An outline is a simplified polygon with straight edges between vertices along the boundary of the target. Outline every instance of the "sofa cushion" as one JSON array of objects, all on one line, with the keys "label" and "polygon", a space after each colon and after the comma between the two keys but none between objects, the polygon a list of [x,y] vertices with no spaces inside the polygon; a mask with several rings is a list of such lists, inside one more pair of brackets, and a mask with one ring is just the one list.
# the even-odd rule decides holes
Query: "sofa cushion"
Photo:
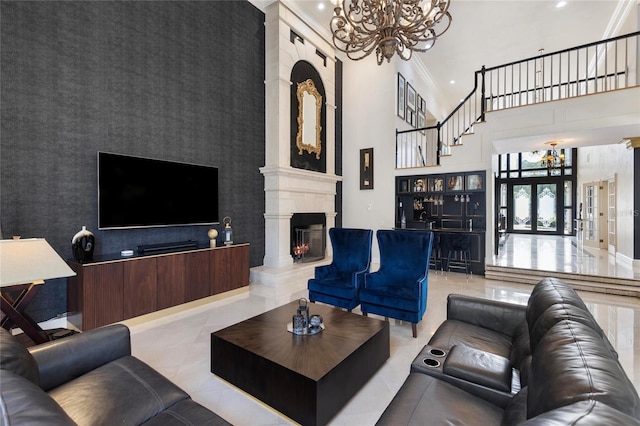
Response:
[{"label": "sofa cushion", "polygon": [[35,384],[24,377],[8,370],[0,369],[0,424],[5,425],[54,426],[67,426],[75,424],[56,402],[40,388]]},{"label": "sofa cushion", "polygon": [[577,426],[598,426],[609,425],[640,426],[640,421],[625,414],[601,402],[593,400],[584,400],[542,414],[519,424],[521,426],[564,426],[568,425]]},{"label": "sofa cushion", "polygon": [[549,329],[558,322],[566,319],[582,323],[596,331],[600,335],[603,340],[603,344],[612,352],[612,355],[617,357],[617,353],[611,345],[609,341],[604,335],[601,328],[597,323],[595,319],[589,311],[570,304],[557,303],[549,307],[538,316],[534,324],[530,325],[529,330],[529,334],[531,349],[533,351],[542,337],[546,334]]},{"label": "sofa cushion", "polygon": [[119,358],[131,355],[130,342],[130,333],[128,327],[122,324],[114,324],[72,335],[63,339],[55,340],[31,347],[29,351],[37,362],[40,378],[40,386],[46,391],[53,389],[101,366]]},{"label": "sofa cushion", "polygon": [[12,336],[10,332],[0,327],[0,368],[6,370],[10,371],[29,380],[34,384],[39,385],[39,378],[38,367],[35,360],[26,348],[16,338]]},{"label": "sofa cushion", "polygon": [[507,426],[518,425],[527,420],[527,400],[528,388],[526,386],[513,397],[505,408],[501,426]]},{"label": "sofa cushion", "polygon": [[567,284],[558,279],[549,277],[543,279],[536,284],[529,298],[526,311],[526,316],[527,322],[530,328],[530,333],[539,316],[551,306],[557,304],[572,305],[583,310],[588,311],[588,309],[581,298],[577,294],[574,289]]},{"label": "sofa cushion", "polygon": [[531,349],[528,326],[525,319],[515,328],[512,338],[512,344],[510,360],[514,368],[520,371],[520,383],[523,387],[527,385],[531,358]]},{"label": "sofa cushion", "polygon": [[426,424],[430,426],[449,425],[499,425],[503,415],[503,410],[499,407],[460,389],[455,386],[425,374],[417,373],[411,373],[377,422],[377,425],[409,425],[422,426]]},{"label": "sofa cushion", "polygon": [[50,391],[49,393],[73,420],[80,425],[126,425],[143,423],[177,402],[189,398],[185,392],[143,362],[130,355],[104,365]]},{"label": "sofa cushion", "polygon": [[190,399],[186,399],[178,402],[143,424],[146,426],[212,426],[225,426],[230,424],[219,416],[197,403]]},{"label": "sofa cushion", "polygon": [[528,418],[534,417],[551,410],[569,405],[582,400],[593,400],[602,402],[633,417],[640,418],[640,400],[636,391],[617,359],[604,345],[600,335],[590,327],[576,321],[564,320],[555,324],[539,342],[533,355],[529,379],[528,402]]},{"label": "sofa cushion", "polygon": [[448,351],[455,345],[468,346],[478,350],[487,352],[510,359],[512,344],[512,337],[479,326],[456,320],[445,320],[438,328],[432,337],[429,341],[428,345]]}]

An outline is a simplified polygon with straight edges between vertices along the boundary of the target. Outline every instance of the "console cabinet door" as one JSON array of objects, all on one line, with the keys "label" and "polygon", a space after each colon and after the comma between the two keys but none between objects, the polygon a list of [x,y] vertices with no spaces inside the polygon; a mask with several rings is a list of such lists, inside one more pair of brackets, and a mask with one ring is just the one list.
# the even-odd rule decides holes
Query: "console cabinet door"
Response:
[{"label": "console cabinet door", "polygon": [[130,261],[124,262],[124,311],[125,319],[131,318],[153,312],[157,310],[157,258],[143,258]]},{"label": "console cabinet door", "polygon": [[81,295],[82,305],[81,310],[82,314],[82,330],[89,330],[120,321],[125,320],[123,300],[124,290],[123,272],[124,268],[122,262],[86,266],[82,267],[83,270]]},{"label": "console cabinet door", "polygon": [[249,246],[231,247],[230,278],[230,289],[237,289],[249,285]]},{"label": "console cabinet door", "polygon": [[209,289],[209,277],[210,273],[209,256],[209,251],[199,251],[185,254],[185,301],[188,302],[210,296]]},{"label": "console cabinet door", "polygon": [[211,251],[211,294],[218,294],[249,285],[249,245],[243,245],[241,246],[233,246],[221,249]]},{"label": "console cabinet door", "polygon": [[157,257],[157,285],[158,290],[157,310],[163,309],[181,304],[186,301],[185,276],[186,255],[177,254],[175,255]]},{"label": "console cabinet door", "polygon": [[213,249],[210,253],[211,279],[210,286],[211,295],[222,293],[231,289],[231,279],[230,275],[231,269],[231,251],[234,247],[228,247],[214,250]]}]

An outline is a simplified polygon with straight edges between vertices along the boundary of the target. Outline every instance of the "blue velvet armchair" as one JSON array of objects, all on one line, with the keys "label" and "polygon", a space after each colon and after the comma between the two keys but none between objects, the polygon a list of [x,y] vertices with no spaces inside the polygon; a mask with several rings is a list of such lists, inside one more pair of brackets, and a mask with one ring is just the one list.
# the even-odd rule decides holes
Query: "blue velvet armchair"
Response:
[{"label": "blue velvet armchair", "polygon": [[316,267],[314,277],[308,281],[309,298],[310,302],[321,302],[346,309],[350,311],[359,305],[358,291],[362,284],[364,276],[370,269],[373,231],[365,229],[337,228],[330,228],[329,235],[333,251],[332,264]]},{"label": "blue velvet armchair", "polygon": [[433,233],[428,231],[410,230],[377,230],[377,237],[380,253],[380,267],[378,271],[366,274],[363,285],[359,294],[361,309],[364,315],[371,313],[412,323],[413,338],[417,337],[417,324],[422,318],[426,310],[427,298],[429,265],[433,241]]}]

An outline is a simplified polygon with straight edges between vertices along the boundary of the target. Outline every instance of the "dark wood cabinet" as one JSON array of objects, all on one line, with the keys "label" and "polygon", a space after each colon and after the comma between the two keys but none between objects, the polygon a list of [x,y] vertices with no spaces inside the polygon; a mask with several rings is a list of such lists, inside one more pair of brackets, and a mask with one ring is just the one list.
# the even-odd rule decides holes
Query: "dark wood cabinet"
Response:
[{"label": "dark wood cabinet", "polygon": [[69,262],[76,275],[68,280],[68,321],[81,330],[88,330],[213,295],[244,287],[249,285],[249,243],[237,245],[199,249],[187,252],[169,253],[140,257],[97,260],[91,263]]},{"label": "dark wood cabinet", "polygon": [[209,284],[211,273],[210,256],[213,256],[207,251],[201,251],[199,252],[193,252],[186,254],[185,262],[186,266],[185,271],[185,300],[187,302],[207,297],[213,294],[210,290],[210,284]]},{"label": "dark wood cabinet", "polygon": [[231,288],[230,270],[231,254],[231,250],[225,250],[225,252],[220,254],[212,252],[210,264],[211,268],[210,278],[210,288],[211,294],[218,294],[227,291]]},{"label": "dark wood cabinet", "polygon": [[135,261],[124,263],[124,272],[123,276],[124,286],[124,314],[125,318],[131,318],[153,312],[157,310],[157,297],[158,293],[157,280],[157,258],[142,258]]},{"label": "dark wood cabinet", "polygon": [[186,261],[188,254],[178,254],[171,256],[161,256],[157,258],[157,308],[158,310],[181,304],[187,301],[186,296]]}]

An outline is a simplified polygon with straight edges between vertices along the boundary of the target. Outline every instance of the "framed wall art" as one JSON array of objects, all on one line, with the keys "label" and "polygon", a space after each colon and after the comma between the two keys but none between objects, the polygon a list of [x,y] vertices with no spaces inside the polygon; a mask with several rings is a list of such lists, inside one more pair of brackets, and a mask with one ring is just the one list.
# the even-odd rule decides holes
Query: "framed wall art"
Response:
[{"label": "framed wall art", "polygon": [[[418,111],[417,116],[417,128],[422,128],[426,127],[426,117],[424,112],[420,111]],[[424,130],[420,130],[420,133],[424,135],[425,133],[425,131]]]},{"label": "framed wall art", "polygon": [[466,177],[466,190],[484,190],[483,179],[483,178],[482,174],[478,173],[479,174],[467,174]]},{"label": "framed wall art", "polygon": [[374,189],[373,158],[373,148],[369,148],[365,149],[360,149],[360,190],[370,189]]},{"label": "framed wall art", "polygon": [[407,83],[406,104],[408,109],[410,109],[414,111],[416,110],[416,93],[415,89],[410,85],[412,84]]},{"label": "framed wall art", "polygon": [[400,118],[405,119],[406,93],[406,81],[404,77],[398,72],[397,87],[397,114]]}]

